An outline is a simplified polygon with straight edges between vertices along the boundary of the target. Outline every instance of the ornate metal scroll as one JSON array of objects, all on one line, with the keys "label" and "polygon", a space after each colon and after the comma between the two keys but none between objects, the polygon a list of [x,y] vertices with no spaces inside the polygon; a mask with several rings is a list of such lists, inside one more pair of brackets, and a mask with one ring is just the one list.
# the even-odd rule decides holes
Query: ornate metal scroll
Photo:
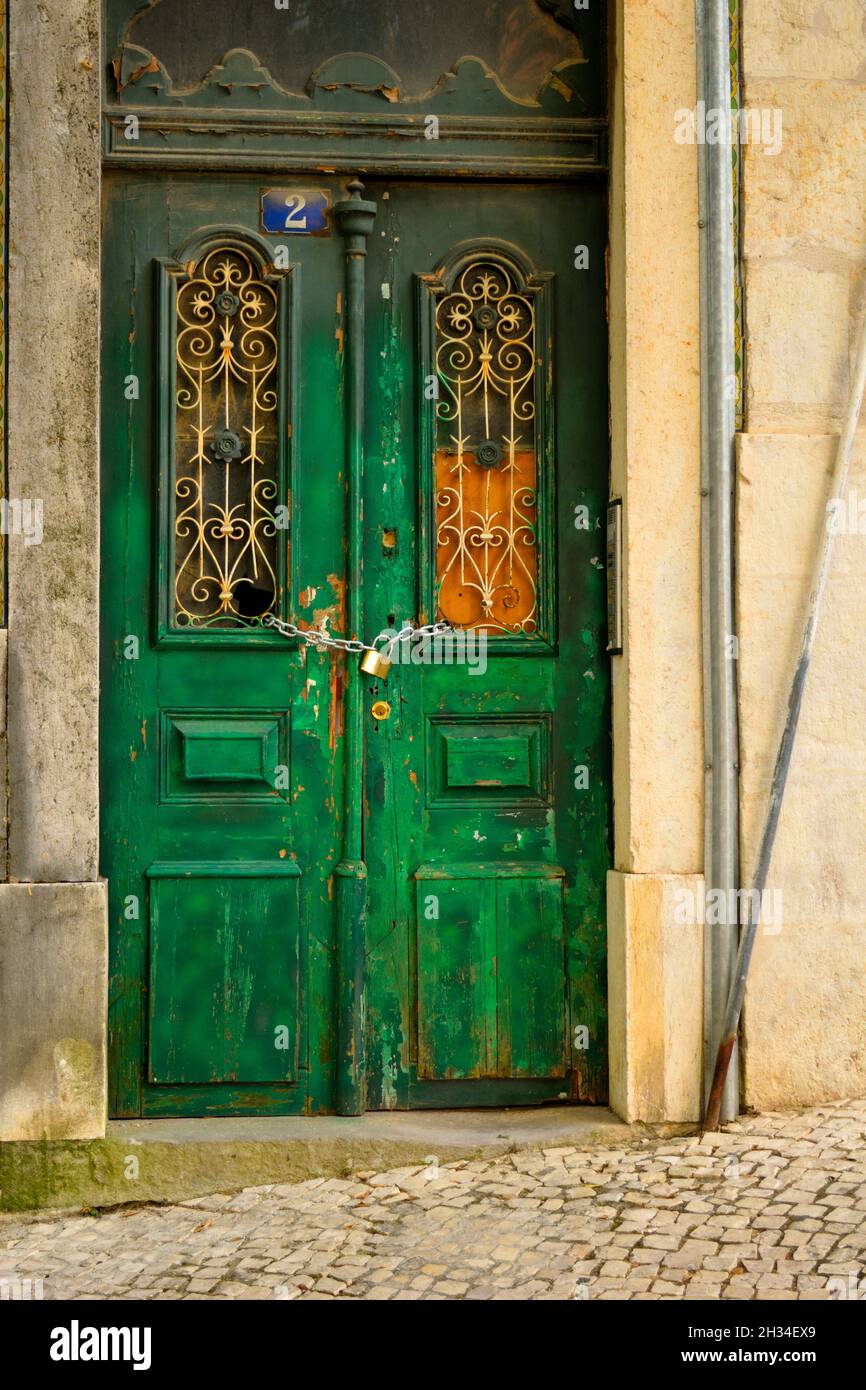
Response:
[{"label": "ornate metal scroll", "polygon": [[439,616],[459,628],[529,636],[538,626],[537,462],[536,425],[536,326],[533,300],[519,290],[513,273],[501,262],[479,258],[466,267],[437,304],[435,353],[440,396],[436,409],[436,559]]},{"label": "ornate metal scroll", "polygon": [[174,626],[185,628],[235,627],[276,610],[278,533],[274,512],[278,499],[277,378],[278,354],[276,293],[242,250],[227,246],[209,251],[177,287],[174,566]]}]

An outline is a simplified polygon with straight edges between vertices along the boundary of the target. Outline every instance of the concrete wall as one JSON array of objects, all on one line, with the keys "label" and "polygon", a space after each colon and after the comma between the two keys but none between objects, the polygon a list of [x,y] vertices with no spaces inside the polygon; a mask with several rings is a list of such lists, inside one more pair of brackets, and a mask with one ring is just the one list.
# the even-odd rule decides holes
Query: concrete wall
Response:
[{"label": "concrete wall", "polygon": [[24,537],[9,537],[8,703],[9,881],[0,885],[0,1138],[85,1137],[102,1132],[105,1111],[106,912],[104,886],[98,883],[98,572],[99,516],[98,411],[100,139],[99,134],[99,0],[46,0],[38,5],[11,4],[10,65],[8,496],[42,506],[42,543],[24,544]]},{"label": "concrete wall", "polygon": [[[744,0],[743,50],[746,106],[782,112],[783,146],[776,156],[746,146],[744,239],[747,325],[747,430],[739,449],[738,530],[743,870],[750,873],[803,622],[811,568],[824,526],[828,476],[849,385],[853,337],[866,300],[866,4],[860,0]],[[759,935],[746,1005],[743,1058],[746,1102],[761,1109],[866,1093],[866,478],[866,431],[861,429],[850,481],[853,505],[862,500],[862,534],[839,535],[769,882],[782,891],[782,926]]]}]

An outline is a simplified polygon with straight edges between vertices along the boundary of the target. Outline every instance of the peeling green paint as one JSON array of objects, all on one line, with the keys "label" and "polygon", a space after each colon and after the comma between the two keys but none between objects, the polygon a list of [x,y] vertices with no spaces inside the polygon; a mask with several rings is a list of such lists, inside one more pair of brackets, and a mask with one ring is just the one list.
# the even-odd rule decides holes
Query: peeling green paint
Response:
[{"label": "peeling green paint", "polygon": [[[433,583],[420,550],[419,511],[431,467],[421,456],[419,380],[423,365],[414,277],[432,273],[457,244],[477,235],[509,239],[541,272],[552,272],[555,335],[545,379],[555,424],[556,501],[539,532],[542,561],[550,567],[551,645],[490,654],[484,676],[455,667],[395,664],[387,683],[363,681],[366,757],[364,855],[368,870],[367,975],[367,1106],[386,1108],[532,1103],[561,1096],[596,1102],[606,1095],[604,898],[610,819],[609,676],[604,647],[604,572],[593,564],[598,537],[571,524],[577,499],[601,518],[607,495],[607,425],[603,286],[573,269],[574,219],[599,262],[604,254],[605,206],[603,187],[393,184],[367,186],[380,211],[368,255],[364,634],[421,618]],[[161,339],[152,290],[156,264],[205,226],[257,227],[259,179],[110,174],[106,178],[103,518],[103,866],[111,891],[111,1114],[319,1114],[335,1108],[335,888],[342,829],[344,663],[327,653],[228,640],[185,650],[155,645],[154,549],[166,546],[158,525],[158,413],[170,410],[170,356],[156,377],[150,367]],[[293,242],[295,324],[283,343],[297,392],[292,424],[290,616],[346,632],[343,385],[346,339],[342,242],[334,236]],[[215,771],[202,793],[185,783],[171,749],[173,720],[260,716],[276,719],[291,786],[248,797]],[[442,876],[462,913],[450,957],[423,917],[425,876]],[[455,769],[486,759],[476,790],[446,785],[449,737]],[[115,408],[130,371],[143,382],[136,410]],[[288,1053],[274,1054],[271,1035],[286,1014],[293,1037]],[[140,637],[140,660],[125,661],[123,643],[130,632]],[[386,695],[392,717],[373,722],[369,705]],[[122,904],[131,893],[142,902],[138,919],[126,920]],[[576,1024],[589,1031],[588,1051],[570,1046]],[[589,787],[575,791],[574,765],[590,767]],[[470,754],[453,740],[479,732]],[[337,202],[341,185],[324,179]]]},{"label": "peeling green paint", "polygon": [[[433,272],[456,245],[481,234],[514,241],[541,271],[555,271],[557,337],[550,379],[556,383],[558,513],[540,543],[558,561],[559,645],[542,655],[491,655],[484,677],[446,666],[394,666],[386,687],[370,682],[369,700],[386,695],[394,714],[368,735],[366,859],[370,876],[369,1011],[371,1033],[369,1103],[420,1106],[515,1104],[568,1094],[572,1099],[601,1100],[606,1096],[605,886],[610,820],[609,676],[605,645],[604,574],[590,563],[598,540],[571,524],[576,500],[601,517],[607,497],[607,429],[603,291],[574,272],[569,242],[575,214],[603,256],[604,200],[602,191],[412,185],[369,185],[381,214],[367,260],[371,294],[368,377],[378,383],[368,403],[367,630],[435,615],[417,602],[428,586],[418,527],[419,488],[431,486],[418,432],[422,362],[412,277]],[[532,725],[544,745],[543,762],[524,791],[448,792],[437,766],[440,731],[463,726],[485,734],[476,751],[500,768],[501,746],[515,756],[514,731]],[[545,910],[535,903],[529,867],[539,863],[564,872],[545,889]],[[423,903],[439,878],[441,898],[450,901],[436,925],[424,922]],[[592,765],[590,791],[574,793],[572,768],[578,760]],[[590,1032],[589,1051],[571,1052],[571,1026],[580,1023]],[[383,554],[380,537],[393,532],[398,543]],[[556,932],[559,951],[544,951]]]}]

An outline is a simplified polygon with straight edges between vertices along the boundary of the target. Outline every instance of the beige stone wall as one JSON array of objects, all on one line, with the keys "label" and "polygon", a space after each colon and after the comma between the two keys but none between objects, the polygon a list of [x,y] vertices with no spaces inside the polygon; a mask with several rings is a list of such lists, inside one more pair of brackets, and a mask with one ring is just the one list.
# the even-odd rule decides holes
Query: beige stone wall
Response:
[{"label": "beige stone wall", "polygon": [[703,927],[693,921],[688,925],[680,923],[678,895],[684,890],[697,899],[701,882],[699,876],[610,873],[608,883],[608,1001],[610,1025],[610,1103],[615,1112],[629,1121],[693,1121],[699,1118],[701,1105],[702,1055]]},{"label": "beige stone wall", "polygon": [[0,884],[0,1140],[82,1139],[99,1137],[104,1133],[106,1113],[106,967],[107,923],[104,885],[100,883]]},{"label": "beige stone wall", "polygon": [[612,659],[614,775],[614,870],[608,879],[608,972],[611,1105],[627,1120],[696,1120],[700,1111],[703,947],[700,930],[675,926],[672,913],[677,886],[690,888],[703,867],[703,737],[700,578],[700,318],[697,148],[674,143],[675,112],[696,102],[695,20],[692,0],[618,0],[612,88],[610,245],[611,495],[624,498],[624,653]]},{"label": "beige stone wall", "polygon": [[8,639],[6,629],[0,629],[0,884],[6,878],[7,872],[7,746],[6,723],[7,679],[7,661]]},{"label": "beige stone wall", "polygon": [[38,7],[12,6],[10,42],[10,111],[8,486],[10,497],[42,503],[43,540],[28,546],[15,537],[9,547],[9,724],[10,878],[35,881],[90,880],[98,873],[99,226],[100,148],[99,119],[99,5],[92,0],[54,0]]},{"label": "beige stone wall", "polygon": [[610,239],[611,495],[624,498],[625,557],[624,578],[625,636],[623,656],[613,659],[615,818],[615,868],[626,873],[699,873],[703,857],[703,783],[700,586],[700,337],[697,150],[673,142],[675,110],[695,103],[695,35],[693,6],[683,0],[661,0],[650,7],[640,0],[620,0],[613,99]]},{"label": "beige stone wall", "polygon": [[[694,33],[692,0],[622,1],[617,6],[611,198],[611,364],[612,494],[626,498],[626,650],[614,663],[615,869],[608,888],[612,1102],[628,1118],[696,1118],[701,1041],[698,933],[671,929],[672,897],[703,865],[699,556],[698,256],[695,148],[672,142],[673,110],[694,105]],[[780,153],[744,148],[744,235],[747,350],[747,431],[739,441],[737,548],[743,874],[749,876],[799,641],[835,442],[848,390],[854,332],[866,300],[866,2],[859,0],[743,0],[745,106],[783,116]],[[866,535],[840,536],[769,885],[782,891],[782,926],[759,934],[744,1019],[744,1101],[761,1109],[866,1092],[866,539]],[[862,429],[850,487],[861,500],[866,534],[866,435]]]},{"label": "beige stone wall", "polygon": [[98,882],[99,376],[100,0],[45,0],[37,6],[14,2],[10,10],[9,129],[8,410],[8,496],[42,507],[42,538],[38,544],[9,537],[8,703],[3,699],[7,718],[9,846],[0,881],[0,1138],[86,1138],[103,1132],[106,1108],[105,1053],[107,980],[105,884]]},{"label": "beige stone wall", "polygon": [[[784,142],[775,157],[747,146],[744,167],[744,236],[747,330],[747,434],[740,440],[738,480],[738,598],[743,872],[750,875],[807,602],[811,568],[824,523],[828,476],[849,385],[853,339],[866,299],[866,3],[855,0],[744,0],[743,56],[746,106],[781,110]],[[746,1004],[743,1059],[746,1103],[762,1109],[866,1093],[866,430],[861,429],[849,489],[863,501],[863,533],[838,537],[769,883],[782,891],[782,927],[759,933]]]}]

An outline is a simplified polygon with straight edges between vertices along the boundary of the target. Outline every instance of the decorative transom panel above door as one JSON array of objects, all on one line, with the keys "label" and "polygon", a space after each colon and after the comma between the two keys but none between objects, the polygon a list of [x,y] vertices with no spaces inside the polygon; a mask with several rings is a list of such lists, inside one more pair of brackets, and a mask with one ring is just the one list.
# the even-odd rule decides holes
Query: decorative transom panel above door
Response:
[{"label": "decorative transom panel above door", "polygon": [[106,49],[112,55],[104,90],[104,139],[109,165],[316,170],[452,174],[458,159],[462,171],[513,178],[523,174],[559,178],[604,170],[606,159],[605,98],[605,4],[576,9],[569,0],[445,0],[433,7],[421,0],[292,0],[286,7],[235,0],[154,0],[146,6],[127,0],[107,0]]}]

